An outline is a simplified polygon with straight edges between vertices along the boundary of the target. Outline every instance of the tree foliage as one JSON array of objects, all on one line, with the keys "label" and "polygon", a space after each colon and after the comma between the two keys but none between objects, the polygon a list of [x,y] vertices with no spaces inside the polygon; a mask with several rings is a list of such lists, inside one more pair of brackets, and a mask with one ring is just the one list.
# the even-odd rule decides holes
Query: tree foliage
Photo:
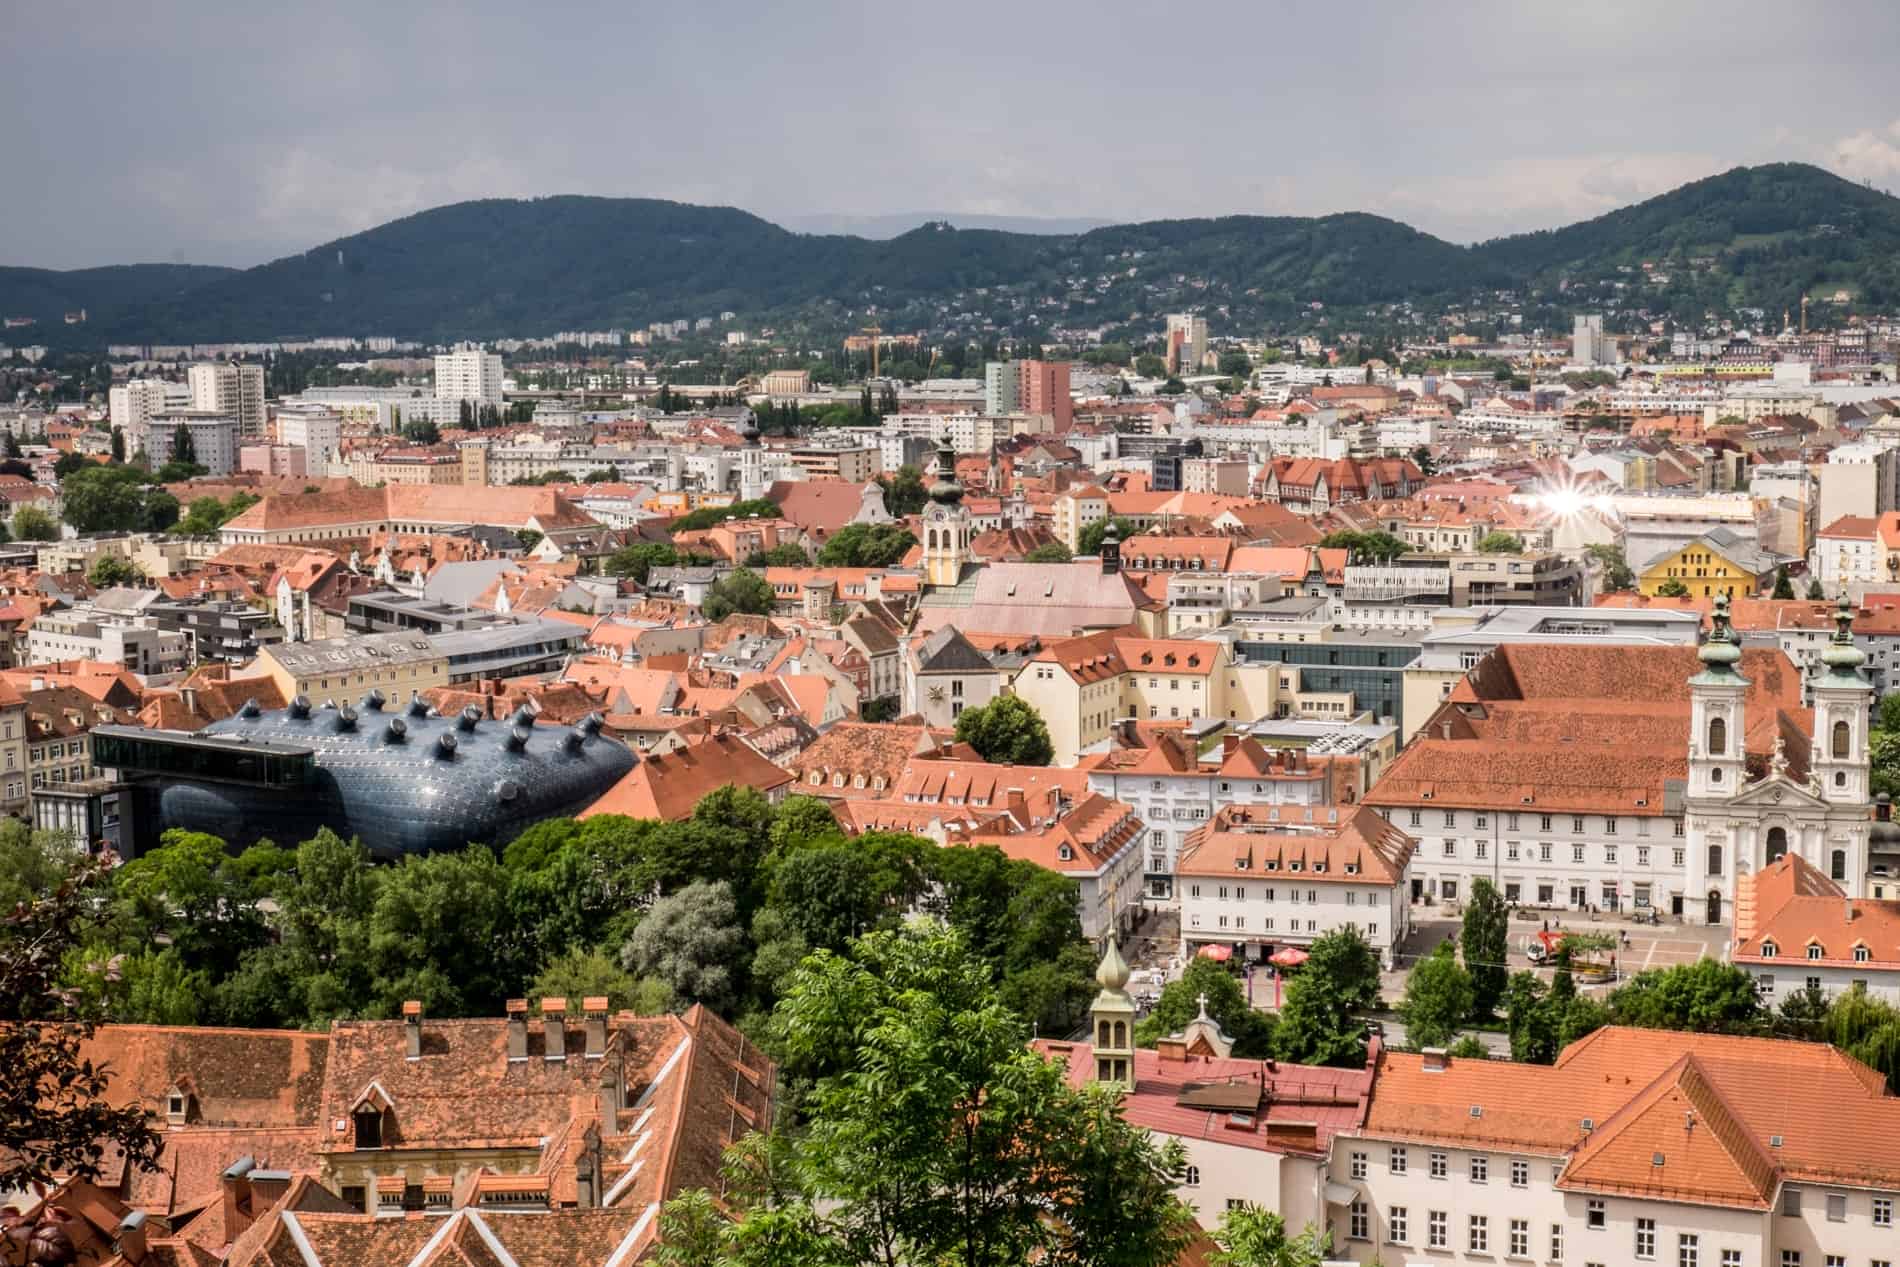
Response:
[{"label": "tree foliage", "polygon": [[1058,541],[1049,541],[1037,546],[1024,555],[1024,561],[1031,563],[1067,563],[1073,558],[1072,553],[1065,545]]},{"label": "tree foliage", "polygon": [[1249,1004],[1239,981],[1225,965],[1197,956],[1190,961],[1180,978],[1165,985],[1154,1008],[1136,1024],[1135,1039],[1139,1046],[1154,1047],[1160,1038],[1182,1032],[1201,1013],[1201,997],[1206,998],[1206,1013],[1232,1042],[1231,1054],[1240,1059],[1265,1059],[1273,1054],[1274,1023],[1271,1014],[1258,1011]]},{"label": "tree foliage", "polygon": [[1524,548],[1522,539],[1509,532],[1494,530],[1485,534],[1477,543],[1476,552],[1481,553],[1514,554],[1522,553]]},{"label": "tree foliage", "polygon": [[1332,1251],[1330,1234],[1325,1228],[1309,1225],[1298,1234],[1288,1235],[1282,1215],[1261,1206],[1247,1203],[1225,1210],[1212,1237],[1219,1249],[1207,1258],[1212,1267],[1321,1267]]},{"label": "tree foliage", "polygon": [[1320,542],[1321,548],[1348,550],[1350,561],[1361,564],[1389,564],[1412,549],[1407,543],[1385,532],[1362,532],[1351,530],[1337,530],[1326,535]]},{"label": "tree foliage", "polygon": [[1094,556],[1099,555],[1103,541],[1111,524],[1115,527],[1119,540],[1126,541],[1137,532],[1133,521],[1120,517],[1111,517],[1083,526],[1078,535],[1078,544],[1075,554],[1083,556]]},{"label": "tree foliage", "polygon": [[983,706],[965,709],[957,718],[955,734],[957,742],[970,744],[985,761],[1000,764],[1045,766],[1054,759],[1054,750],[1047,724],[1033,707],[1016,695],[1002,695]]},{"label": "tree foliage", "polygon": [[1446,940],[1418,962],[1408,976],[1404,995],[1397,1007],[1398,1014],[1405,1023],[1409,1045],[1416,1049],[1447,1046],[1457,1035],[1460,1028],[1471,1016],[1474,996],[1471,978],[1458,962],[1452,942]]},{"label": "tree foliage", "polygon": [[1508,953],[1508,908],[1498,889],[1487,877],[1477,877],[1473,883],[1470,900],[1462,919],[1460,948],[1473,991],[1472,1010],[1475,1017],[1488,1017],[1494,1014],[1506,988],[1508,972],[1506,965]]},{"label": "tree foliage", "polygon": [[817,556],[818,567],[878,568],[896,564],[916,543],[916,538],[908,529],[896,524],[868,524],[854,523],[840,528],[824,543]]},{"label": "tree foliage", "polygon": [[1350,1067],[1365,1063],[1366,1031],[1363,1015],[1378,1005],[1380,968],[1378,956],[1354,925],[1345,925],[1314,940],[1307,960],[1288,985],[1273,1043],[1279,1058],[1295,1063]]},{"label": "tree foliage", "polygon": [[14,539],[21,541],[56,541],[59,537],[58,523],[46,511],[36,506],[24,505],[14,512],[11,522],[11,532]]},{"label": "tree foliage", "polygon": [[708,620],[716,622],[732,614],[766,615],[772,610],[774,596],[770,585],[761,575],[741,566],[709,586],[701,605],[702,612]]},{"label": "tree foliage", "polygon": [[138,565],[123,557],[109,554],[102,554],[93,563],[87,574],[88,582],[98,589],[135,585],[144,579],[144,572]]}]

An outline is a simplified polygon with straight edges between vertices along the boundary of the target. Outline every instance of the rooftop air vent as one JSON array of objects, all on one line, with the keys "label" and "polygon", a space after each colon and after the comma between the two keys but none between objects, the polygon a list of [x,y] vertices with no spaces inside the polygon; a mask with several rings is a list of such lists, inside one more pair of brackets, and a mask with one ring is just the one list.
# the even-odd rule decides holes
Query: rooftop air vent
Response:
[{"label": "rooftop air vent", "polygon": [[498,781],[495,786],[494,791],[497,800],[504,803],[512,802],[520,796],[522,791],[521,785],[514,780],[505,778]]},{"label": "rooftop air vent", "polygon": [[506,746],[510,751],[519,752],[525,751],[532,732],[530,727],[522,724],[513,725],[505,742]]},{"label": "rooftop air vent", "polygon": [[346,706],[338,710],[335,722],[335,728],[338,733],[345,733],[355,731],[359,714],[354,710]]},{"label": "rooftop air vent", "polygon": [[407,709],[410,716],[420,718],[428,716],[431,710],[429,704],[420,696],[419,692],[412,692]]},{"label": "rooftop air vent", "polygon": [[454,734],[446,731],[438,736],[435,746],[437,758],[445,760],[452,760],[455,756],[458,745]]},{"label": "rooftop air vent", "polygon": [[289,708],[289,715],[294,719],[308,719],[311,711],[311,704],[306,696],[299,694],[290,701]]},{"label": "rooftop air vent", "polygon": [[378,689],[371,689],[359,700],[359,711],[380,712],[386,703],[386,696]]},{"label": "rooftop air vent", "polygon": [[406,724],[401,717],[391,717],[385,728],[385,735],[388,742],[392,744],[400,744],[406,742],[407,730]]},{"label": "rooftop air vent", "polygon": [[463,709],[459,715],[457,726],[459,730],[468,733],[474,732],[482,716],[481,710],[478,706],[471,704]]},{"label": "rooftop air vent", "polygon": [[598,735],[603,727],[603,720],[599,712],[589,712],[578,724],[580,729],[589,737],[594,737]]},{"label": "rooftop air vent", "polygon": [[585,737],[579,729],[571,729],[563,735],[563,748],[570,753],[577,753],[581,751],[585,741]]},{"label": "rooftop air vent", "polygon": [[261,708],[257,700],[253,697],[245,700],[240,710],[240,715],[247,720],[253,720],[261,716]]}]

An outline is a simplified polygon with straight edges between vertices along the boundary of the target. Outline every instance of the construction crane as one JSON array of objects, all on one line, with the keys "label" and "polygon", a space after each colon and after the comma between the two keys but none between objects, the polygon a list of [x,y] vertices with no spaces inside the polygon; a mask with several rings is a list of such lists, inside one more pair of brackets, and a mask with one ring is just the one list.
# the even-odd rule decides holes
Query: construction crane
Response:
[{"label": "construction crane", "polygon": [[880,337],[883,331],[881,325],[875,324],[861,328],[861,332],[870,336],[870,346],[872,359],[871,376],[874,379],[880,376],[879,369]]}]

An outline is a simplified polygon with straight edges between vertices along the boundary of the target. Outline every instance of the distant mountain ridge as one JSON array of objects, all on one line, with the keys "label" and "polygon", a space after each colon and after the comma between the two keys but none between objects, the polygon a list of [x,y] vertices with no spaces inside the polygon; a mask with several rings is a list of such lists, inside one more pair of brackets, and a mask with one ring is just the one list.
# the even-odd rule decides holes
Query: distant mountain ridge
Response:
[{"label": "distant mountain ridge", "polygon": [[1645,306],[1697,320],[1707,308],[1786,308],[1806,292],[1844,290],[1863,306],[1900,306],[1900,200],[1797,163],[1734,170],[1569,227],[1460,247],[1387,218],[1355,212],[1317,217],[1236,216],[1117,225],[1076,233],[1019,233],[928,224],[887,240],[795,233],[739,209],[581,196],[476,201],[435,208],[244,271],[153,264],[67,273],[0,268],[0,315],[37,317],[31,338],[61,333],[60,313],[87,307],[86,337],[173,342],[360,334],[431,338],[531,335],[733,313],[743,322],[773,321],[831,331],[856,328],[871,304],[887,329],[1025,329],[1109,324],[1190,306],[1210,313],[1218,330],[1309,320],[1314,310],[1408,304],[1430,308],[1493,304],[1500,290],[1533,296],[1540,317],[1642,295]]}]

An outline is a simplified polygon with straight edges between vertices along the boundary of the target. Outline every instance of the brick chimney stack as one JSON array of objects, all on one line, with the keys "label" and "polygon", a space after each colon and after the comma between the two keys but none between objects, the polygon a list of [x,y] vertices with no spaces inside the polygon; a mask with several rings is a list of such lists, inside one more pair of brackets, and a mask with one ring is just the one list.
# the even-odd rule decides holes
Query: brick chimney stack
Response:
[{"label": "brick chimney stack", "polygon": [[402,1007],[406,1039],[406,1057],[410,1060],[419,1060],[421,1056],[421,1040],[422,1004],[417,1000],[407,1000]]},{"label": "brick chimney stack", "polygon": [[607,1018],[611,1002],[607,996],[590,996],[583,999],[585,1046],[585,1059],[601,1059],[605,1055],[607,1039]]},{"label": "brick chimney stack", "polygon": [[249,1175],[256,1165],[254,1157],[247,1155],[232,1164],[221,1175],[222,1212],[226,1234],[233,1239],[251,1225],[251,1185]]},{"label": "brick chimney stack", "polygon": [[126,1215],[118,1227],[116,1238],[117,1251],[128,1263],[137,1264],[144,1262],[148,1257],[146,1224],[147,1216],[143,1211],[134,1210]]},{"label": "brick chimney stack", "polygon": [[566,999],[558,997],[542,998],[541,1005],[545,1037],[545,1060],[562,1062],[565,1058],[565,1021]]},{"label": "brick chimney stack", "polygon": [[526,999],[510,999],[505,1002],[507,1055],[509,1062],[527,1060],[527,1033],[526,1016],[528,1004]]}]

